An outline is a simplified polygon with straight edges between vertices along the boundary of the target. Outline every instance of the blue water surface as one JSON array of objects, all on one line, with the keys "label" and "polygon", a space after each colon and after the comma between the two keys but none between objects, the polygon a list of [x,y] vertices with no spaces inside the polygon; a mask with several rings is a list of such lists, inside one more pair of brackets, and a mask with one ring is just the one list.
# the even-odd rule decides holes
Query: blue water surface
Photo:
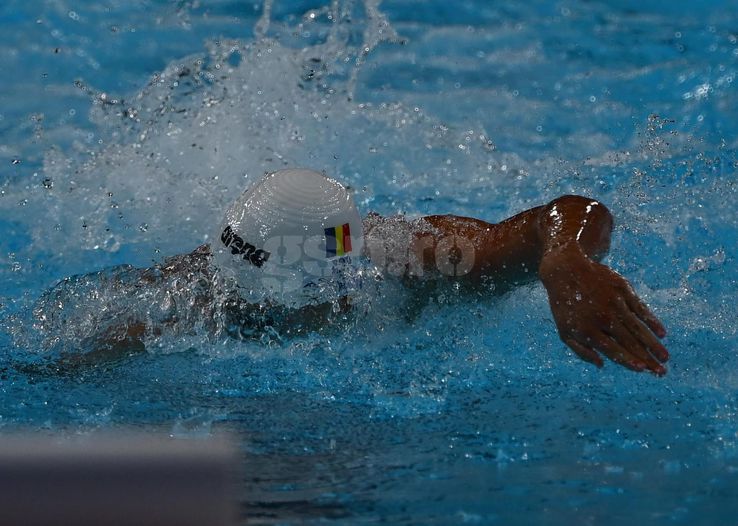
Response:
[{"label": "blue water surface", "polygon": [[[529,2],[372,0],[258,1],[137,1],[5,0],[0,12],[0,239],[0,433],[18,430],[71,435],[112,428],[145,428],[185,437],[231,432],[238,438],[244,471],[240,494],[244,524],[453,524],[736,524],[738,515],[738,340],[735,305],[738,294],[738,177],[738,11],[732,1],[676,2],[649,0]],[[147,353],[60,370],[57,351],[80,352],[81,336],[99,327],[100,304],[134,309],[134,298],[113,297],[105,287],[74,285],[59,305],[38,307],[38,298],[61,279],[121,264],[145,266],[208,241],[224,207],[261,173],[285,166],[308,166],[334,175],[353,187],[361,212],[424,214],[451,213],[495,221],[568,192],[589,195],[609,205],[617,222],[608,263],[628,278],[666,325],[671,358],[665,378],[633,373],[609,363],[599,371],[575,358],[558,339],[542,286],[533,283],[499,298],[463,298],[450,293],[411,317],[403,311],[402,291],[388,286],[367,300],[365,314],[338,331],[292,339],[240,342],[210,337],[203,330],[173,331],[152,339]],[[39,315],[54,317],[53,329],[39,332]],[[150,307],[165,309],[170,298],[154,296]]]}]

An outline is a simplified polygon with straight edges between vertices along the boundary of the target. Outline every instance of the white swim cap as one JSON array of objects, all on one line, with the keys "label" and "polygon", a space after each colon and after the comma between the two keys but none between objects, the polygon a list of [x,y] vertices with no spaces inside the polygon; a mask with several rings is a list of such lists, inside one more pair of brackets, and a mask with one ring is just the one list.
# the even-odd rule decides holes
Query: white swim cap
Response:
[{"label": "white swim cap", "polygon": [[359,286],[359,266],[363,242],[362,221],[351,194],[342,184],[315,171],[303,169],[287,169],[266,175],[243,193],[229,208],[213,239],[212,245],[213,263],[224,278],[235,283],[241,296],[253,302],[273,301],[292,306],[333,300],[352,291]]}]

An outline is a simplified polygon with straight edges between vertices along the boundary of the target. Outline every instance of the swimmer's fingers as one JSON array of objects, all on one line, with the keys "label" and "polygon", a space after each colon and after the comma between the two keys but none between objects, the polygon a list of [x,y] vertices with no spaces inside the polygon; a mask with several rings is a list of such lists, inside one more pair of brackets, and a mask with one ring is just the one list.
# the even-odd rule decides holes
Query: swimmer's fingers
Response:
[{"label": "swimmer's fingers", "polygon": [[621,310],[623,313],[623,323],[629,332],[658,360],[663,363],[669,360],[669,353],[665,347],[654,334],[650,328],[637,316],[633,314],[623,300],[621,304]]},{"label": "swimmer's fingers", "polygon": [[608,334],[600,333],[593,342],[593,347],[607,356],[610,360],[636,372],[641,372],[647,368],[645,363],[639,358],[635,356],[619,343],[611,338]]},{"label": "swimmer's fingers", "polygon": [[664,326],[637,295],[633,289],[627,281],[623,280],[625,289],[625,293],[624,297],[627,305],[630,310],[635,313],[638,317],[654,334],[660,338],[664,338],[666,335],[666,330]]},{"label": "swimmer's fingers", "polygon": [[628,321],[621,324],[615,324],[604,332],[610,337],[612,342],[616,344],[620,347],[617,351],[622,354],[627,352],[626,358],[633,362],[636,366],[644,368],[652,372],[657,375],[664,375],[666,370],[649,351],[648,347],[635,336],[628,327]]},{"label": "swimmer's fingers", "polygon": [[583,360],[593,364],[599,368],[603,367],[604,364],[602,359],[597,352],[589,348],[572,338],[569,338],[563,341],[568,346]]}]

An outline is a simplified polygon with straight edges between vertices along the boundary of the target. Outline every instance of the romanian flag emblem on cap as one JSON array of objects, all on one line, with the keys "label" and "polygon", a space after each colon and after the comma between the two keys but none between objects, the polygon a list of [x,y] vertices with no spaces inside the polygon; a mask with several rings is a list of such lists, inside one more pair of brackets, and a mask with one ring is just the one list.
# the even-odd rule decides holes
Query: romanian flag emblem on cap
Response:
[{"label": "romanian flag emblem on cap", "polygon": [[342,256],[351,252],[352,249],[350,233],[350,225],[347,223],[340,226],[325,229],[326,245],[326,257],[331,257]]}]

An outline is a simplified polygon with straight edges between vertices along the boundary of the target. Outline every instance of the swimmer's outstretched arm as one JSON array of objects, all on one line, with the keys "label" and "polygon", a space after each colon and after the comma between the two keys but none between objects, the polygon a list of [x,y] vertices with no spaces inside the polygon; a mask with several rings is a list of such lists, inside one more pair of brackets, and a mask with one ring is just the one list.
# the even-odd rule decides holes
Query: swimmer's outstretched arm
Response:
[{"label": "swimmer's outstretched arm", "polygon": [[[491,279],[497,284],[512,285],[527,281],[537,275],[547,289],[550,305],[561,339],[581,358],[600,367],[604,364],[600,354],[619,364],[635,371],[648,370],[660,376],[667,372],[662,364],[668,360],[668,352],[658,339],[667,335],[664,327],[639,298],[626,280],[616,272],[599,262],[609,249],[613,221],[610,213],[604,205],[594,200],[578,196],[562,196],[546,205],[534,208],[514,216],[498,224],[491,224],[480,220],[447,215],[425,217],[426,221],[435,227],[436,232],[429,242],[428,233],[418,233],[412,243],[414,252],[425,269],[451,268],[448,259],[464,272],[468,280]],[[458,250],[443,248],[452,246],[454,236]]]}]

